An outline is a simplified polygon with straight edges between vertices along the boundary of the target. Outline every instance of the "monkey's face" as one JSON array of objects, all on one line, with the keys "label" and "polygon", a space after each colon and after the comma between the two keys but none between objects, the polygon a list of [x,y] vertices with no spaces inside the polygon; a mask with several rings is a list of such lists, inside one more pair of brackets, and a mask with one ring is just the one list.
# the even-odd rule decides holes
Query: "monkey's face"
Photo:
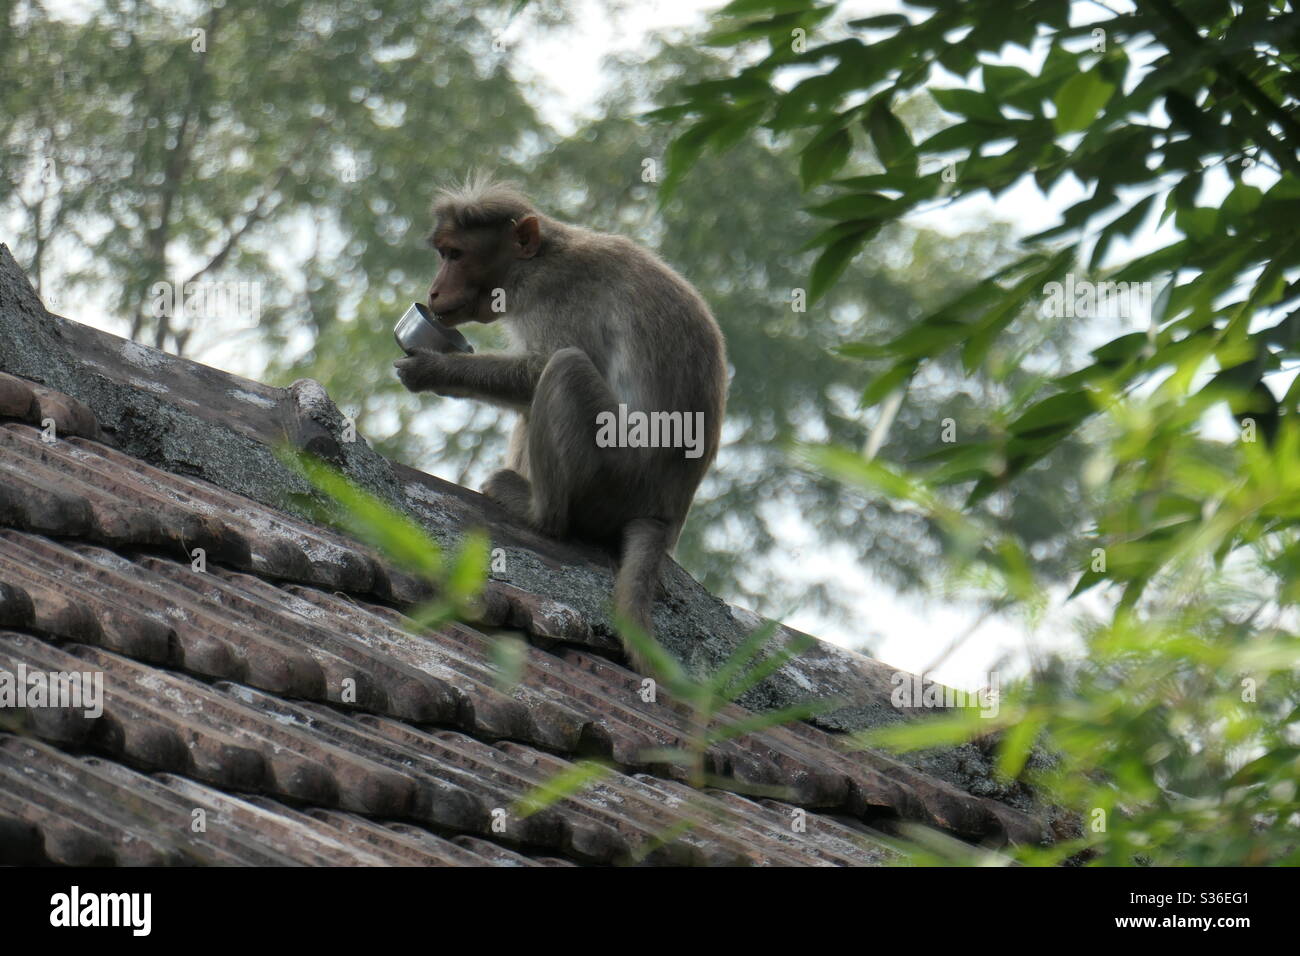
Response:
[{"label": "monkey's face", "polygon": [[427,306],[445,325],[454,326],[469,321],[492,322],[504,315],[504,303],[494,309],[494,299],[503,298],[497,291],[507,289],[511,268],[517,260],[532,257],[539,243],[536,217],[529,217],[522,222],[470,229],[458,228],[451,224],[440,222],[429,240],[441,258],[441,265],[429,291]]}]

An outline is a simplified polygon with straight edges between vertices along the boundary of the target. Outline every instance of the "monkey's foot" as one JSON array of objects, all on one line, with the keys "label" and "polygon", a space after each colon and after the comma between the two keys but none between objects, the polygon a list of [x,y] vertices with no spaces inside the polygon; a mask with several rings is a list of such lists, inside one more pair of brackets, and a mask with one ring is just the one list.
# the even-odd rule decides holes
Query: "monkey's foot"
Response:
[{"label": "monkey's foot", "polygon": [[529,522],[532,491],[530,482],[517,472],[510,469],[501,469],[490,476],[482,488],[482,493],[507,511],[515,518],[525,522]]}]

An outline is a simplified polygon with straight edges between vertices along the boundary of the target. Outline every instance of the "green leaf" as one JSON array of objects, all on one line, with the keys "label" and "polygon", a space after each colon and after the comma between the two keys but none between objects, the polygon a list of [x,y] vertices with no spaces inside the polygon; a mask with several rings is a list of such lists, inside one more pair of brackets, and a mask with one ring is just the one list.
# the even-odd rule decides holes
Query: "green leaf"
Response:
[{"label": "green leaf", "polygon": [[697,754],[680,747],[663,747],[661,748],[647,748],[637,752],[637,761],[646,764],[665,764],[671,766],[691,767],[697,762]]},{"label": "green leaf", "polygon": [[1300,773],[1300,748],[1285,746],[1274,749],[1247,763],[1234,773],[1227,783],[1233,786],[1243,786],[1273,780],[1294,780]]},{"label": "green leaf", "polygon": [[742,675],[732,681],[724,691],[724,696],[730,700],[736,700],[778,670],[795,657],[806,652],[816,645],[815,639],[803,634],[794,633],[784,647],[777,648],[774,652]]},{"label": "green leaf", "polygon": [[841,220],[871,220],[887,216],[890,210],[897,205],[899,201],[874,193],[861,193],[838,197],[822,204],[812,207],[808,211],[813,215]]},{"label": "green leaf", "polygon": [[870,17],[850,20],[847,25],[853,29],[872,29],[905,28],[911,25],[910,20],[902,14],[883,14]]},{"label": "green leaf", "polygon": [[1018,778],[1032,752],[1033,745],[1044,725],[1043,717],[1032,710],[1010,726],[1004,732],[998,752],[996,770],[1000,776],[1013,780]]},{"label": "green leaf", "polygon": [[666,203],[675,192],[683,178],[698,159],[708,145],[710,139],[726,122],[725,117],[710,116],[702,118],[672,141],[666,153],[665,162],[668,171],[660,190],[660,204]]},{"label": "green leaf", "polygon": [[1109,579],[1105,572],[1100,572],[1089,569],[1081,575],[1075,586],[1070,593],[1068,597],[1071,599],[1087,591],[1098,584]]},{"label": "green leaf", "polygon": [[415,624],[417,629],[431,629],[436,630],[456,617],[456,608],[443,598],[436,598],[419,605],[406,612],[406,616]]},{"label": "green leaf", "polygon": [[414,521],[355,484],[327,464],[295,449],[285,449],[281,456],[288,466],[296,469],[313,485],[338,505],[344,523],[350,531],[394,561],[430,581],[436,581],[442,574],[441,552],[436,542]]},{"label": "green leaf", "polygon": [[872,360],[885,358],[892,354],[887,347],[864,342],[854,342],[836,346],[831,351],[843,357],[864,360]]},{"label": "green leaf", "polygon": [[1074,260],[1076,246],[1066,246],[1060,250],[1041,268],[1021,278],[1015,286],[1005,292],[979,320],[967,327],[968,340],[962,351],[963,368],[969,373],[974,371],[982,362],[999,335],[1016,319],[1030,300],[1042,294],[1046,284],[1059,278],[1069,267]]},{"label": "green leaf", "polygon": [[941,130],[923,142],[917,149],[924,153],[943,153],[955,151],[967,151],[976,146],[996,137],[998,133],[997,127],[978,121],[967,121]]},{"label": "green leaf", "polygon": [[527,662],[527,642],[519,638],[507,635],[501,635],[492,639],[492,653],[494,685],[498,691],[508,694],[517,686],[525,671]]},{"label": "green leaf", "polygon": [[668,687],[671,692],[683,699],[694,699],[700,694],[700,685],[690,680],[676,658],[648,633],[634,622],[616,613],[614,617],[619,637],[647,663],[653,677]]},{"label": "green leaf", "polygon": [[839,222],[823,230],[801,246],[799,251],[806,251],[816,248],[833,245],[843,239],[857,236],[864,232],[869,232],[878,228],[879,224],[877,220],[868,219],[866,220],[853,220],[845,222]]},{"label": "green leaf", "polygon": [[879,229],[879,224],[872,224],[869,228],[861,229],[829,245],[818,258],[813,267],[809,284],[809,303],[815,303],[832,287],[849,263],[865,244]]},{"label": "green leaf", "polygon": [[809,466],[837,480],[872,493],[878,493],[912,502],[927,510],[934,508],[936,504],[934,496],[919,482],[890,468],[877,460],[868,460],[861,455],[846,449],[829,446],[805,446],[798,446],[799,454],[808,462]]},{"label": "green leaf", "polygon": [[817,135],[801,152],[799,165],[800,177],[805,190],[827,180],[837,172],[848,160],[852,143],[848,128],[836,127]]},{"label": "green leaf", "polygon": [[1222,209],[1231,217],[1235,219],[1245,218],[1259,208],[1263,198],[1263,193],[1258,187],[1245,183],[1237,183],[1222,204]]},{"label": "green leaf", "polygon": [[915,373],[918,362],[900,362],[893,366],[888,371],[872,380],[864,390],[860,400],[860,406],[864,408],[870,407],[883,400],[897,389],[904,386]]},{"label": "green leaf", "polygon": [[1175,226],[1191,239],[1201,241],[1206,240],[1215,235],[1218,222],[1218,210],[1206,207],[1179,208],[1175,214]]},{"label": "green leaf", "polygon": [[1058,133],[1067,133],[1084,129],[1090,125],[1110,99],[1115,88],[1094,71],[1076,74],[1060,86],[1054,100],[1057,111],[1053,122]]},{"label": "green leaf", "polygon": [[580,792],[601,778],[609,775],[613,772],[610,767],[595,761],[586,760],[577,763],[553,776],[522,796],[512,807],[512,812],[524,819]]},{"label": "green leaf", "polygon": [[706,684],[711,694],[721,696],[732,682],[750,662],[776,634],[780,625],[778,621],[769,620],[749,633]]},{"label": "green leaf", "polygon": [[771,727],[781,726],[804,720],[822,713],[826,713],[844,706],[844,700],[826,699],[806,702],[771,711],[757,713],[710,730],[706,737],[706,744],[710,746],[732,739],[763,731]]},{"label": "green leaf", "polygon": [[855,749],[873,749],[882,748],[896,752],[908,752],[960,744],[997,730],[1012,718],[1005,706],[997,718],[985,718],[977,709],[965,709],[926,719],[919,719],[857,732],[849,736],[850,746]]},{"label": "green leaf", "polygon": [[861,192],[890,191],[897,191],[905,194],[918,188],[917,182],[911,175],[895,172],[841,178],[830,181],[832,185]]},{"label": "green leaf", "polygon": [[489,568],[490,544],[488,537],[482,531],[476,531],[466,535],[445,582],[448,596],[459,603],[466,603],[481,592],[487,580]]},{"label": "green leaf", "polygon": [[892,171],[901,170],[914,177],[917,171],[917,158],[915,149],[905,126],[894,114],[885,100],[879,100],[870,109],[865,120],[866,129],[880,161],[885,168]]},{"label": "green leaf", "polygon": [[1032,113],[1038,112],[1046,82],[1018,67],[1004,65],[982,64],[983,84],[988,95],[998,102],[1005,102],[1022,111]]},{"label": "green leaf", "polygon": [[968,444],[952,443],[924,456],[921,460],[926,461],[942,458],[947,459],[927,475],[930,481],[937,485],[959,484],[990,475],[1002,459],[998,451],[988,443]]},{"label": "green leaf", "polygon": [[997,101],[986,93],[974,90],[953,88],[945,89],[930,89],[931,95],[942,109],[950,113],[963,116],[969,119],[981,120],[996,124],[1004,124],[1006,120],[999,108]]},{"label": "green leaf", "polygon": [[1076,425],[1097,411],[1092,396],[1086,390],[1078,389],[1050,396],[1031,406],[1008,427],[1011,432],[1017,434],[1028,434],[1045,429]]}]

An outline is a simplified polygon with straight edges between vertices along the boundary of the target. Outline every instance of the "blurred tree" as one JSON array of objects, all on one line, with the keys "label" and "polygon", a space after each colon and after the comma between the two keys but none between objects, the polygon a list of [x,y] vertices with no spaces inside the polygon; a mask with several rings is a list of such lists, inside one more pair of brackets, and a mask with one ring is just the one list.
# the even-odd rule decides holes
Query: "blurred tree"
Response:
[{"label": "blurred tree", "polygon": [[[710,42],[738,54],[739,70],[691,87],[659,117],[690,120],[673,142],[665,192],[711,174],[701,161],[756,130],[799,139],[798,168],[814,214],[830,222],[813,243],[822,250],[808,276],[819,325],[835,324],[834,291],[859,282],[858,256],[904,220],[983,192],[995,197],[1032,181],[1045,193],[1064,180],[1083,185],[1056,225],[1026,240],[1022,255],[898,330],[869,336],[844,351],[866,361],[864,403],[887,408],[893,397],[955,367],[974,379],[1006,364],[1032,305],[1054,299],[1105,343],[991,410],[988,426],[904,470],[830,441],[802,450],[821,471],[927,515],[946,530],[945,563],[989,600],[1035,615],[1047,604],[1022,546],[982,514],[984,501],[1033,488],[1035,472],[1080,434],[1092,439],[1086,472],[1094,491],[1077,546],[1076,592],[1108,584],[1109,607],[1083,627],[1086,655],[1049,654],[987,714],[974,707],[862,735],[861,743],[919,750],[975,738],[994,749],[1004,780],[1026,780],[1070,812],[1050,846],[1014,848],[1016,857],[1035,863],[1246,865],[1296,863],[1300,631],[1296,629],[1300,556],[1300,249],[1294,226],[1300,203],[1300,15],[1291,1],[1153,0],[1117,5],[1052,0],[910,0],[904,12],[839,21],[840,4],[806,0],[734,0],[723,9]],[[927,93],[955,121],[936,132],[902,121],[897,112]],[[1105,282],[1127,295],[1121,329],[1097,306]],[[951,857],[931,836],[919,838],[913,861]],[[879,165],[865,176],[854,163],[863,153]],[[1159,280],[1161,295],[1131,294]],[[1117,239],[1143,239],[1117,256]]]},{"label": "blurred tree", "polygon": [[[19,80],[0,87],[0,209],[21,215],[17,253],[41,283],[54,242],[68,267],[63,291],[68,298],[93,289],[113,289],[112,311],[128,320],[130,335],[183,353],[195,334],[213,339],[254,330],[273,346],[310,340],[342,317],[351,316],[376,281],[380,295],[421,282],[425,262],[416,242],[433,186],[445,168],[462,164],[468,140],[481,156],[515,157],[545,132],[494,47],[492,32],[475,11],[502,9],[503,4],[438,2],[421,11],[394,0],[288,0],[272,4],[176,4],[105,0],[78,17],[56,18],[35,1],[5,7],[8,42],[0,47],[4,75]],[[258,283],[267,295],[260,323],[248,330],[199,328],[183,314],[159,315],[153,284],[229,278]]]},{"label": "blurred tree", "polygon": [[[35,3],[10,10],[13,43],[0,47],[6,73],[23,81],[0,90],[6,211],[21,220],[17,252],[42,283],[53,260],[62,268],[60,299],[110,288],[112,309],[133,336],[197,354],[243,335],[242,371],[284,384],[298,377],[318,378],[384,452],[475,487],[504,451],[503,416],[493,408],[407,395],[393,377],[391,323],[407,301],[423,297],[435,263],[422,241],[433,188],[483,164],[522,180],[542,206],[562,218],[627,234],[654,247],[701,288],[726,331],[734,373],[724,454],[702,493],[678,556],[716,592],[769,613],[801,605],[841,611],[857,599],[836,576],[808,581],[790,573],[802,556],[784,548],[782,522],[803,521],[818,539],[814,550],[846,549],[901,588],[922,585],[940,548],[941,531],[924,517],[881,501],[847,498],[839,486],[792,467],[783,449],[794,440],[826,440],[862,447],[871,433],[858,408],[857,366],[832,350],[843,342],[892,335],[954,293],[968,277],[1008,259],[1011,239],[1005,226],[953,236],[898,226],[873,242],[859,270],[827,299],[834,322],[812,322],[792,305],[816,254],[791,252],[817,231],[802,209],[794,152],[757,134],[742,136],[727,155],[708,158],[671,204],[658,208],[658,184],[643,181],[644,162],[664,163],[665,132],[634,117],[672,99],[679,83],[734,72],[735,60],[692,44],[659,42],[646,54],[609,64],[617,80],[595,119],[564,140],[540,122],[509,71],[510,53],[493,49],[492,19],[445,3],[420,18],[395,4],[297,1],[255,11],[230,4],[178,12],[158,4],[105,1],[80,20],[52,19]],[[951,418],[962,435],[979,434],[987,410],[1034,379],[1035,366],[1011,362],[965,380],[952,362],[912,388],[879,452],[890,459],[926,454],[942,444],[933,422]],[[1068,444],[1029,480],[1025,496],[987,501],[986,513],[1030,545],[1048,568],[1059,565],[1078,499],[1077,446]],[[261,322],[151,313],[153,284],[197,279],[253,281],[263,290]],[[1048,361],[1070,349],[1068,325],[1026,327],[1016,347],[1044,343]],[[481,347],[500,343],[491,328],[470,331]],[[913,122],[935,126],[938,114],[921,104]]]}]

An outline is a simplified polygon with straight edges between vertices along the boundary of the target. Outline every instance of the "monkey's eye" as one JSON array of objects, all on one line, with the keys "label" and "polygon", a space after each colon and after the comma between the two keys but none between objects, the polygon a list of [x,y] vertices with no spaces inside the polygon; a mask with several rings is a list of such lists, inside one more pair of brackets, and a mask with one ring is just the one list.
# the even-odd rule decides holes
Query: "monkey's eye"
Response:
[{"label": "monkey's eye", "polygon": [[462,255],[462,250],[453,248],[447,248],[440,251],[441,256],[445,259],[454,261],[460,259]]}]

